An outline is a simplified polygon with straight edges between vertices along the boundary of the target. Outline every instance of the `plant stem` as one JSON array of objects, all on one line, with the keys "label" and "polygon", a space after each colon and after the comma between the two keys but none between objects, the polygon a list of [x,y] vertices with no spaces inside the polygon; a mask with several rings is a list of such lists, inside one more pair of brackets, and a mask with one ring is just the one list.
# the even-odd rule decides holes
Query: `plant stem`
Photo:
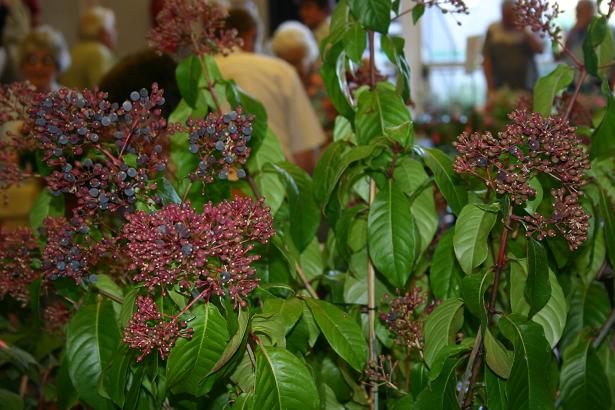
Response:
[{"label": "plant stem", "polygon": [[243,168],[246,174],[246,179],[253,193],[257,199],[261,199],[261,195],[253,177],[244,164]]},{"label": "plant stem", "polygon": [[98,292],[103,296],[119,304],[123,304],[124,300],[120,297],[112,294],[103,289],[98,288]]},{"label": "plant stem", "polygon": [[[372,261],[368,257],[368,315],[369,359],[372,362],[377,362],[377,341],[375,328],[376,316],[376,288],[375,290],[376,281],[375,270]],[[376,82],[375,71],[375,57],[374,34],[373,30],[368,32],[369,48],[369,63],[370,89],[374,90]],[[370,387],[370,410],[376,410],[379,408],[378,391],[378,385],[374,383]],[[370,178],[369,201],[369,206],[373,204],[376,194],[376,184],[374,180]]]},{"label": "plant stem", "polygon": [[458,402],[465,404],[464,395],[465,397],[465,390],[466,386],[469,386],[469,381],[474,373],[474,364],[476,360],[477,356],[481,354],[482,338],[482,326],[479,326],[476,338],[465,370],[461,384],[461,388],[458,394]]},{"label": "plant stem", "polygon": [[175,319],[179,318],[182,315],[199,300],[210,290],[208,289],[207,289],[203,291],[182,309],[178,314],[174,316]]},{"label": "plant stem", "polygon": [[[510,231],[510,224],[513,208],[509,205],[509,210],[504,223],[504,230],[501,237],[499,250],[494,272],[494,282],[491,291],[490,300],[488,308],[488,325],[492,323],[500,281],[501,273],[506,263],[506,249]],[[467,367],[472,369],[469,385],[467,386],[468,390],[464,400],[462,408],[467,409],[471,408],[473,397],[473,388],[476,383],[482,362],[483,344],[482,335],[477,337],[477,342],[480,338],[478,353],[470,358]],[[466,385],[462,384],[462,393]],[[477,343],[474,344],[476,348]]]},{"label": "plant stem", "polygon": [[312,298],[319,299],[319,298],[316,292],[311,285],[307,277],[298,262],[295,262],[295,268],[297,273],[303,282],[306,289]]},{"label": "plant stem", "polygon": [[192,180],[187,186],[182,197],[182,203],[185,203],[188,195],[192,187],[193,183]]},{"label": "plant stem", "polygon": [[581,87],[587,75],[587,71],[583,65],[580,70],[580,74],[573,94],[567,108],[564,116],[564,120],[568,119],[572,111],[575,102],[579,95]]},{"label": "plant stem", "polygon": [[591,343],[596,350],[600,345],[611,329],[615,324],[615,308],[613,308],[610,315],[607,320],[600,329],[599,333],[595,340]]},{"label": "plant stem", "polygon": [[[221,109],[221,105],[215,88],[215,82],[211,81],[211,77],[210,77],[208,69],[203,60],[204,57],[197,56],[202,70],[202,72],[206,79],[207,88],[211,95],[218,114],[222,113]],[[196,36],[192,34],[191,40],[195,49],[198,49],[198,46],[196,42]]]}]

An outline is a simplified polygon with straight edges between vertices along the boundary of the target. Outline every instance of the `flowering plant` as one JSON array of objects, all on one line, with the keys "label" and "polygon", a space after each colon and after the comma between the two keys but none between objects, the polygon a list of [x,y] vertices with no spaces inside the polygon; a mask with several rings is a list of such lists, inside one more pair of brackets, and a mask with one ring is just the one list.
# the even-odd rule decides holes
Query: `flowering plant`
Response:
[{"label": "flowering plant", "polygon": [[[613,102],[609,93],[607,107],[595,123],[582,122],[591,145],[579,139],[578,84],[572,95],[559,96],[577,75],[606,79],[604,67],[615,57],[600,47],[610,32],[603,29],[610,12],[593,19],[583,61],[572,67],[561,66],[537,83],[532,99],[511,112],[501,132],[464,132],[456,138],[454,159],[437,149],[416,146],[409,102],[409,71],[402,38],[389,34],[390,21],[410,13],[418,20],[427,6],[464,14],[469,11],[463,1],[417,1],[404,11],[397,0],[340,1],[332,14],[331,33],[325,41],[322,74],[338,113],[333,142],[324,150],[312,176],[286,160],[268,125],[264,106],[222,76],[211,53],[225,54],[237,43],[234,32],[224,29],[224,12],[212,3],[189,0],[166,1],[149,41],[158,51],[191,54],[178,64],[177,79],[183,100],[169,118],[161,118],[165,93],[156,86],[131,92],[123,102],[110,102],[104,92],[66,89],[39,95],[25,84],[0,88],[1,119],[21,123],[0,146],[0,189],[37,177],[44,185],[30,213],[31,227],[0,231],[0,402],[16,408],[252,408],[256,409],[339,408],[610,408],[613,402],[614,312],[607,288],[615,265]],[[554,19],[557,11],[543,1],[517,1],[523,25],[561,41]],[[396,85],[376,76],[374,34],[380,32],[383,51],[397,69]],[[358,65],[352,84],[339,67]],[[27,153],[35,160],[26,170],[17,158]],[[448,206],[437,209],[437,197]]]}]

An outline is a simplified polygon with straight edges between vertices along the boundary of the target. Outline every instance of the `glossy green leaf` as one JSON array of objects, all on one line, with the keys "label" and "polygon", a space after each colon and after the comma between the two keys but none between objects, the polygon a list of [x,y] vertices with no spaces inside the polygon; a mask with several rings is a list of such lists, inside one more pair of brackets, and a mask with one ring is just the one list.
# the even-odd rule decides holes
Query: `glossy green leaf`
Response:
[{"label": "glossy green leaf", "polygon": [[208,373],[208,376],[216,372],[224,366],[235,354],[239,349],[244,341],[245,336],[247,332],[249,320],[249,313],[248,309],[240,309],[237,313],[237,330],[228,342],[221,356]]},{"label": "glossy green leaf", "polygon": [[607,33],[610,29],[606,17],[602,16],[598,17],[594,17],[587,29],[587,33],[583,42],[583,59],[587,72],[592,75],[598,76],[599,57],[596,51],[596,49],[605,39]]},{"label": "glossy green leaf", "polygon": [[507,316],[503,316],[498,323],[503,335],[514,344],[514,360],[507,385],[507,390],[509,401],[509,408],[518,410],[553,409],[555,398],[550,387],[550,373],[546,371],[552,359],[551,349],[545,337],[541,326],[519,315],[513,314]]},{"label": "glossy green leaf", "polygon": [[487,367],[485,369],[485,380],[488,410],[508,410],[507,384],[506,380],[499,377]]},{"label": "glossy green leaf", "polygon": [[407,281],[410,276],[415,260],[416,249],[415,234],[416,225],[410,211],[410,203],[408,199],[395,183],[389,180],[387,184],[378,192],[369,212],[368,223],[368,240],[370,257],[376,267],[387,279],[393,285],[398,288],[404,288]]},{"label": "glossy green leaf", "polygon": [[[537,313],[532,317],[532,321],[540,324],[543,328],[545,336],[551,346],[555,347],[562,336],[566,323],[566,319],[568,312],[568,307],[566,299],[562,289],[554,273],[549,271],[549,278],[551,290],[551,295],[549,300],[545,306]],[[511,264],[510,277],[510,300],[512,312],[527,315],[530,308],[524,297],[524,290],[526,285],[527,275],[526,260],[519,260]]]},{"label": "glossy green leaf", "polygon": [[454,410],[460,408],[456,396],[456,387],[457,383],[456,370],[464,359],[448,359],[445,363],[439,377],[432,383],[424,388],[417,397],[412,410],[430,410],[439,409]]},{"label": "glossy green leaf", "polygon": [[183,60],[177,65],[176,72],[176,79],[179,90],[183,98],[191,107],[195,107],[200,89],[199,85],[202,75],[201,63],[199,61],[199,57],[192,55]]},{"label": "glossy green leaf", "polygon": [[276,164],[271,164],[271,169],[278,173],[285,185],[289,203],[290,219],[290,234],[297,249],[301,252],[305,249],[314,238],[320,224],[320,211],[314,199],[311,177],[303,170],[296,165],[286,162],[281,162]]},{"label": "glossy green leaf", "polygon": [[615,154],[615,140],[613,136],[615,133],[615,98],[611,96],[607,96],[607,105],[605,114],[600,123],[593,132],[591,139],[591,147],[590,156],[592,159],[599,158],[612,158]]},{"label": "glossy green leaf", "polygon": [[549,278],[549,269],[546,250],[541,243],[529,237],[528,241],[527,254],[528,274],[524,296],[530,307],[528,314],[530,318],[547,304],[551,296],[551,288]]},{"label": "glossy green leaf", "polygon": [[97,389],[97,383],[103,369],[109,362],[120,341],[120,334],[115,321],[111,301],[100,299],[94,304],[81,307],[68,324],[66,338],[66,352],[68,359],[68,369],[70,378],[81,399],[91,406],[97,409],[113,409],[112,403],[98,394]]},{"label": "glossy green leaf", "polygon": [[533,100],[533,111],[539,113],[545,117],[549,116],[551,113],[554,99],[557,94],[568,86],[573,80],[575,72],[575,69],[569,65],[559,64],[551,73],[538,79],[534,87]]},{"label": "glossy green leaf", "polygon": [[582,332],[574,343],[568,346],[563,353],[563,361],[560,379],[560,400],[564,409],[578,409],[585,408],[594,410],[607,410],[611,408],[612,396],[610,389],[610,385],[599,357],[591,345],[591,340]]},{"label": "glossy green leaf", "polygon": [[0,388],[0,410],[23,410],[24,406],[23,398],[18,394],[6,389]]},{"label": "glossy green leaf", "polygon": [[44,219],[50,216],[63,216],[65,207],[64,202],[64,195],[55,196],[47,189],[43,189],[36,197],[30,211],[29,219],[32,230],[34,231],[43,224]]},{"label": "glossy green leaf", "polygon": [[420,19],[424,13],[425,11],[425,5],[422,3],[420,3],[415,5],[412,9],[412,16],[413,24],[417,25],[416,24]]},{"label": "glossy green leaf", "polygon": [[453,161],[444,153],[437,149],[422,149],[421,151],[426,165],[430,168],[434,176],[435,181],[440,191],[447,201],[448,205],[455,214],[459,215],[461,211],[468,202],[467,193],[460,181],[458,177],[453,171],[452,167]]},{"label": "glossy green leaf", "polygon": [[360,24],[353,22],[346,31],[343,37],[344,48],[349,58],[356,63],[361,63],[362,57],[367,45],[367,34],[364,28]]},{"label": "glossy green leaf", "polygon": [[609,314],[611,308],[608,294],[603,283],[594,281],[587,287],[583,285],[577,285],[572,292],[570,303],[570,311],[567,318],[564,338],[561,343],[566,346],[573,341],[577,334],[585,327],[599,328],[606,320]]},{"label": "glossy green leaf", "polygon": [[391,84],[382,82],[377,84],[375,90],[371,91],[367,89],[362,90],[358,95],[357,114],[355,122],[358,144],[366,145],[376,137],[385,136],[392,138],[405,147],[410,146],[413,142],[413,131],[411,114],[401,97],[393,88]]},{"label": "glossy green leaf", "polygon": [[347,0],[348,4],[353,15],[356,19],[365,29],[379,32],[385,34],[387,33],[391,19],[391,4],[390,0],[372,0],[368,1],[360,0]]},{"label": "glossy green leaf", "polygon": [[300,318],[302,315],[303,309],[303,305],[299,299],[293,297],[288,299],[274,298],[270,298],[265,301],[263,308],[263,313],[268,314],[276,314],[280,315],[285,327],[285,333],[289,332]]},{"label": "glossy green leaf", "polygon": [[468,353],[472,350],[475,339],[471,337],[467,337],[459,344],[447,345],[439,351],[432,364],[429,374],[429,382],[435,381],[440,375],[446,362],[449,358],[458,356],[464,353]]},{"label": "glossy green leaf", "polygon": [[254,408],[275,410],[294,409],[319,410],[320,406],[320,401],[315,382],[310,372],[298,358],[285,349],[271,347],[265,349],[261,346],[256,355],[256,373],[254,399]]},{"label": "glossy green leaf", "polygon": [[396,68],[397,77],[396,86],[396,92],[401,95],[403,101],[408,101],[410,98],[410,67],[404,53],[405,40],[401,37],[383,35],[381,38],[381,46],[383,51],[389,60]]},{"label": "glossy green leaf", "polygon": [[474,268],[478,267],[486,260],[488,253],[488,236],[497,219],[497,212],[489,212],[473,204],[468,204],[463,209],[457,219],[453,241],[456,256],[463,271],[467,274],[471,274]]},{"label": "glossy green leaf", "polygon": [[480,319],[482,325],[486,327],[488,318],[487,309],[487,304],[485,301],[485,294],[493,282],[494,278],[494,272],[488,269],[484,274],[480,273],[466,276],[462,281],[461,288],[464,302],[468,310],[475,316]]},{"label": "glossy green leaf", "polygon": [[530,215],[534,213],[538,208],[542,202],[544,193],[541,185],[537,177],[529,179],[528,184],[537,192],[534,198],[527,201],[524,209]]},{"label": "glossy green leaf", "polygon": [[104,391],[115,404],[121,408],[124,406],[126,394],[126,390],[128,383],[128,372],[130,364],[136,362],[135,356],[130,354],[128,346],[123,344],[115,351],[110,359],[109,363],[102,373],[102,388]]},{"label": "glossy green leaf", "polygon": [[431,368],[435,359],[439,352],[447,346],[454,343],[456,333],[460,329],[463,324],[463,300],[455,298],[447,300],[438,306],[434,310],[428,317],[425,323],[424,334],[425,339],[424,352],[425,363]]},{"label": "glossy green leaf", "polygon": [[609,390],[611,393],[611,410],[615,410],[615,352],[605,343],[603,343],[598,350],[598,354],[600,362],[603,366],[606,377],[609,384]]},{"label": "glossy green leaf", "polygon": [[218,361],[222,355],[229,339],[226,321],[215,305],[209,303],[193,309],[194,319],[189,322],[189,326],[193,329],[192,339],[179,338],[172,350],[167,360],[167,388],[171,389],[176,392],[186,392],[196,396],[202,395],[203,382],[213,367]]},{"label": "glossy green leaf", "polygon": [[436,298],[442,300],[461,296],[461,285],[463,273],[457,261],[454,251],[453,243],[454,225],[440,237],[438,241],[434,252],[430,269],[430,278],[431,290]]},{"label": "glossy green leaf", "polygon": [[501,378],[508,379],[513,365],[514,353],[505,348],[501,342],[496,339],[488,328],[485,329],[484,343],[486,362],[490,369]]},{"label": "glossy green leaf", "polygon": [[275,214],[279,209],[283,201],[286,194],[284,184],[275,173],[261,172],[266,164],[282,162],[285,158],[278,139],[269,129],[258,151],[252,154],[249,159],[247,165],[249,171],[254,177],[255,183],[260,194],[265,198],[265,202],[271,209],[272,214]]},{"label": "glossy green leaf", "polygon": [[349,101],[349,94],[346,76],[347,60],[343,45],[340,41],[340,43],[332,46],[324,52],[324,62],[321,69],[321,75],[327,91],[327,94],[339,114],[352,121],[354,119],[355,111]]},{"label": "glossy green leaf", "polygon": [[352,367],[358,371],[362,370],[367,360],[368,352],[368,346],[361,329],[355,320],[346,313],[333,305],[323,300],[311,299],[306,299],[306,303],[313,315],[315,320],[327,341],[334,351]]},{"label": "glossy green leaf", "polygon": [[609,197],[608,197],[604,191],[600,190],[600,213],[604,223],[604,231],[607,253],[607,257],[611,267],[615,267],[615,208]]},{"label": "glossy green leaf", "polygon": [[[394,179],[401,190],[412,198],[411,212],[414,217],[421,240],[417,250],[419,254],[425,251],[431,243],[438,227],[439,220],[435,205],[433,189],[429,182],[430,178],[425,171],[423,166],[419,161],[406,157],[401,157],[396,163],[394,174]],[[429,184],[425,189],[424,184]],[[417,190],[422,190],[420,191],[417,196]]]}]

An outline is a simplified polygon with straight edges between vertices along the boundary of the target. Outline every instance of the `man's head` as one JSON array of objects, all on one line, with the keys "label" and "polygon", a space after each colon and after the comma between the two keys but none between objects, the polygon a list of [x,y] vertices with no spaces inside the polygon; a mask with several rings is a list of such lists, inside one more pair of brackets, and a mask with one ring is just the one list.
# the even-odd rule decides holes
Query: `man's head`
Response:
[{"label": "man's head", "polygon": [[303,23],[311,29],[315,29],[316,28],[327,19],[331,12],[331,0],[299,0],[299,14]]},{"label": "man's head", "polygon": [[577,26],[583,27],[587,27],[596,13],[596,5],[594,1],[588,0],[581,0],[577,3],[576,10],[576,14]]},{"label": "man's head", "polygon": [[507,28],[515,28],[515,21],[514,0],[504,0],[502,4],[502,25]]},{"label": "man's head", "polygon": [[109,9],[97,6],[88,9],[81,15],[79,25],[79,32],[80,38],[84,40],[97,41],[112,49],[115,47],[117,36],[115,25],[115,16],[113,11]]},{"label": "man's head", "polygon": [[242,49],[247,52],[254,52],[256,48],[258,33],[258,23],[256,18],[250,12],[243,8],[231,8],[225,22],[227,28],[233,29],[237,30],[238,35],[243,41]]}]

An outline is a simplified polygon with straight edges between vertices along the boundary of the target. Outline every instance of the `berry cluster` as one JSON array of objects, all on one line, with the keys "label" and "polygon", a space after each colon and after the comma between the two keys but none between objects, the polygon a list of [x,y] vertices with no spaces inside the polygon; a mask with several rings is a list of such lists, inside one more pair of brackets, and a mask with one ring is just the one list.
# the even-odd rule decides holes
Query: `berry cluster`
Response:
[{"label": "berry cluster", "polygon": [[237,30],[225,30],[225,23],[226,11],[219,5],[212,2],[188,0],[166,0],[162,9],[156,17],[156,27],[149,32],[148,39],[150,46],[160,53],[167,53],[182,56],[192,54],[200,57],[206,54],[228,54],[233,47],[242,44],[237,37]]},{"label": "berry cluster", "polygon": [[71,316],[71,312],[66,303],[60,300],[54,300],[47,305],[43,311],[43,320],[46,332],[53,335],[62,335],[64,331],[64,328],[68,322]]},{"label": "berry cluster", "polygon": [[38,278],[38,272],[33,268],[34,259],[38,249],[38,245],[29,228],[19,228],[10,232],[4,229],[0,229],[0,299],[3,299],[7,294],[25,306],[29,300],[29,291],[28,287],[32,282]]},{"label": "berry cluster", "polygon": [[440,9],[444,13],[469,14],[469,10],[464,0],[414,0],[418,3],[424,4],[427,7],[436,7]]},{"label": "berry cluster", "polygon": [[52,281],[62,277],[70,278],[79,284],[85,281],[90,281],[90,270],[97,262],[100,254],[104,252],[99,243],[94,242],[88,233],[88,229],[85,225],[77,227],[62,217],[47,217],[44,222],[43,234],[47,237],[47,242],[43,252],[43,274],[45,278]]},{"label": "berry cluster", "polygon": [[[528,234],[544,232],[537,237],[551,236],[556,230],[545,230],[544,223],[557,221],[558,229],[568,240],[571,249],[576,249],[586,238],[588,217],[578,204],[572,213],[560,206],[559,213],[555,212],[556,205],[565,202],[569,210],[572,201],[578,203],[579,196],[578,189],[585,183],[584,173],[590,166],[588,155],[581,145],[573,127],[560,117],[543,117],[538,113],[531,113],[517,110],[508,115],[512,122],[503,129],[496,137],[489,133],[464,133],[459,136],[455,144],[459,154],[455,159],[454,170],[458,173],[469,174],[477,177],[498,194],[508,194],[515,204],[520,205],[535,196],[535,191],[529,184],[530,179],[540,174],[545,174],[552,178],[555,184],[571,194],[565,196],[562,190],[555,190],[559,195],[554,197],[554,214],[549,218],[539,215],[532,216],[532,224],[535,228],[528,229]],[[581,219],[565,220],[580,212],[584,215],[575,217]],[[576,226],[574,230],[564,227],[572,224]]]},{"label": "berry cluster", "polygon": [[34,87],[29,82],[18,82],[7,85],[0,85],[0,123],[4,123],[10,121],[24,121],[28,116],[28,108],[37,97],[37,93]]},{"label": "berry cluster", "polygon": [[370,386],[377,386],[384,385],[398,391],[398,388],[395,384],[393,379],[396,370],[398,366],[398,362],[393,360],[390,355],[379,355],[376,359],[368,361],[366,368],[364,372],[364,376],[367,380],[367,384]]},{"label": "berry cluster", "polygon": [[206,183],[211,183],[216,178],[223,180],[236,180],[240,178],[244,178],[246,174],[242,166],[247,160],[250,154],[248,143],[251,138],[253,130],[252,126],[253,116],[243,114],[240,106],[235,110],[223,115],[218,115],[211,113],[204,119],[193,120],[189,119],[185,126],[178,124],[174,127],[177,131],[189,133],[189,148],[190,152],[199,156],[200,160],[197,170],[190,175],[193,180],[199,179]]},{"label": "berry cluster", "polygon": [[140,353],[137,359],[138,363],[154,349],[157,349],[163,359],[167,358],[171,349],[174,345],[179,337],[183,337],[189,340],[192,336],[192,328],[187,328],[187,324],[184,320],[180,322],[176,317],[169,317],[168,321],[159,310],[156,304],[152,298],[143,296],[138,296],[136,300],[137,311],[133,314],[124,330],[123,341],[132,349],[139,349]]},{"label": "berry cluster", "polygon": [[555,21],[561,12],[558,3],[554,2],[550,6],[549,1],[541,0],[518,0],[513,4],[515,20],[518,27],[523,28],[528,27],[534,32],[539,32],[543,36],[548,36],[552,41],[557,42],[561,36],[561,28],[557,25]]},{"label": "berry cluster", "polygon": [[248,198],[237,198],[230,202],[223,202],[216,205],[206,204],[202,213],[198,214],[187,204],[170,204],[153,213],[138,212],[127,216],[128,222],[124,227],[122,237],[127,240],[127,253],[132,262],[130,269],[137,271],[133,279],[143,283],[150,291],[157,287],[164,289],[179,284],[183,289],[200,291],[206,299],[213,294],[230,297],[237,305],[245,305],[245,297],[259,284],[252,265],[260,256],[251,254],[255,242],[265,243],[273,235],[271,214],[262,201],[254,202]]},{"label": "berry cluster", "polygon": [[156,189],[156,185],[147,182],[152,175],[164,171],[166,166],[160,141],[166,132],[166,121],[161,117],[160,107],[165,101],[155,83],[150,94],[146,89],[132,92],[129,99],[120,105],[106,100],[106,93],[100,92],[96,93],[85,90],[81,93],[67,89],[41,96],[31,110],[32,127],[44,153],[44,159],[53,170],[46,178],[47,185],[55,194],[63,193],[74,194],[78,201],[77,213],[81,215],[93,215],[100,211],[133,210],[137,195],[143,196]]},{"label": "berry cluster", "polygon": [[409,352],[415,349],[422,351],[423,347],[423,332],[424,316],[427,311],[427,301],[426,297],[422,292],[421,288],[415,288],[403,295],[399,295],[399,290],[396,298],[391,298],[387,293],[384,297],[384,304],[389,306],[389,311],[380,315],[381,320],[386,324],[390,331],[396,335],[396,342],[398,345],[405,346]]}]

